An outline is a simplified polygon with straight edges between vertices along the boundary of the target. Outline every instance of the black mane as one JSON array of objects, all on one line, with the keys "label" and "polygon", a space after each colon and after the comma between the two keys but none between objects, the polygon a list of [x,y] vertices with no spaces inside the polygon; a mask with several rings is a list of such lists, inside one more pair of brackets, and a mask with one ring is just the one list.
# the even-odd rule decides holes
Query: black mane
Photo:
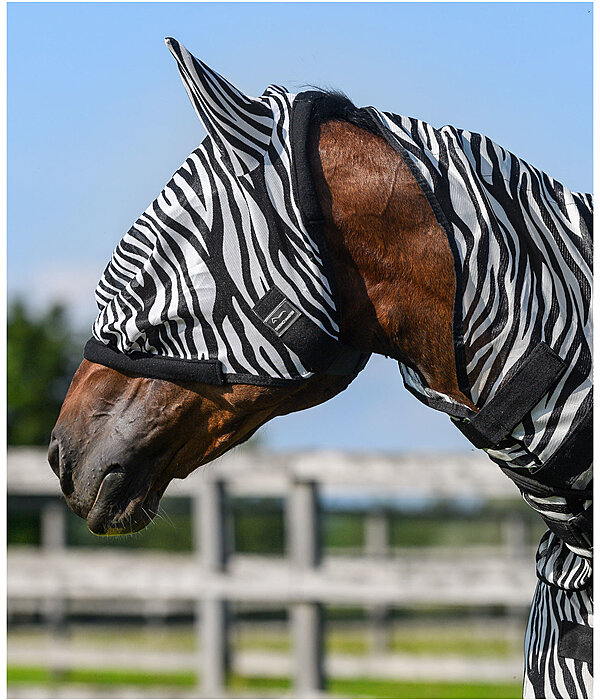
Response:
[{"label": "black mane", "polygon": [[315,97],[314,98],[311,122],[315,125],[321,124],[327,121],[334,120],[347,122],[366,130],[376,135],[380,135],[374,123],[373,119],[365,108],[358,108],[353,103],[344,93],[338,90],[333,90],[315,89],[313,93]]}]

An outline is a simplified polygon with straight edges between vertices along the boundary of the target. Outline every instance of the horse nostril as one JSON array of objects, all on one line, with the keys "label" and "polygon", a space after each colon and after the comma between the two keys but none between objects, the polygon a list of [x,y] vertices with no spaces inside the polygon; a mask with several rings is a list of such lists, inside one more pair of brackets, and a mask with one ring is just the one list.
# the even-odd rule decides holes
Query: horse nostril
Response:
[{"label": "horse nostril", "polygon": [[52,434],[48,452],[47,459],[53,471],[59,479],[62,491],[65,496],[71,495],[74,491],[74,487],[71,468],[68,459],[65,459],[65,453],[61,457],[61,452],[58,439]]},{"label": "horse nostril", "polygon": [[53,471],[58,478],[60,475],[60,452],[59,443],[56,437],[52,436],[51,439],[48,451],[47,459]]}]

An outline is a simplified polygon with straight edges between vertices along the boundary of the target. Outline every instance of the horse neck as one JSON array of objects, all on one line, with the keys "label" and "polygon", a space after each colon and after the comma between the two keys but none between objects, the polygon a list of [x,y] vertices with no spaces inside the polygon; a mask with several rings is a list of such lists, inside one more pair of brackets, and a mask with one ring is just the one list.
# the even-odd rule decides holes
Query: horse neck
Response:
[{"label": "horse neck", "polygon": [[311,163],[315,185],[325,219],[325,235],[337,283],[340,314],[341,340],[362,351],[386,355],[420,371],[430,387],[472,407],[472,403],[459,389],[455,370],[452,327],[455,281],[452,254],[445,234],[416,182],[400,156],[381,138],[351,124],[339,121],[329,121],[312,128],[310,139]]}]

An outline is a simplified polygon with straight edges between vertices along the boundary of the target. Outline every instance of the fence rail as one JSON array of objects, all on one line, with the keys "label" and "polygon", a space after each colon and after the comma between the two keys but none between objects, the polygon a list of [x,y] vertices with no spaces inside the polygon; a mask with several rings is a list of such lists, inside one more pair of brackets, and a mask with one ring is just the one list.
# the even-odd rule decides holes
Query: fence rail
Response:
[{"label": "fence rail", "polygon": [[[429,552],[411,550],[389,557],[387,521],[376,509],[367,518],[365,555],[323,557],[319,542],[319,495],[353,494],[387,503],[396,498],[460,498],[477,497],[518,498],[516,489],[486,458],[477,454],[390,456],[316,452],[281,456],[240,453],[227,456],[171,488],[169,495],[193,497],[195,551],[191,554],[163,554],[128,551],[73,550],[66,547],[64,509],[49,499],[44,511],[42,548],[10,548],[8,555],[8,610],[42,603],[50,620],[64,614],[67,605],[106,600],[125,608],[153,600],[155,605],[188,602],[196,608],[203,695],[221,698],[229,662],[228,605],[232,602],[278,603],[289,608],[294,650],[294,675],[296,691],[304,697],[320,693],[324,683],[322,604],[361,604],[380,612],[382,607],[434,603],[440,604],[528,606],[535,585],[531,553],[513,530],[511,546],[495,552],[472,550],[441,552],[434,559]],[[283,558],[244,556],[229,552],[224,502],[227,493],[258,496],[277,495],[286,497],[287,556]],[[12,449],[8,456],[8,495],[59,495],[58,481],[50,471],[42,450]]]},{"label": "fence rail", "polygon": [[[453,499],[474,497],[519,498],[517,489],[483,453],[476,451],[454,454],[409,454],[399,455],[347,453],[332,451],[319,451],[292,453],[283,455],[239,450],[227,454],[183,480],[174,480],[167,491],[170,496],[195,496],[206,482],[221,481],[227,483],[229,492],[238,495],[270,496],[286,494],[294,482],[316,482],[324,495],[348,492],[376,498],[420,497]],[[7,487],[10,495],[60,495],[58,480],[48,466],[45,450],[37,448],[11,448],[8,452]]]}]

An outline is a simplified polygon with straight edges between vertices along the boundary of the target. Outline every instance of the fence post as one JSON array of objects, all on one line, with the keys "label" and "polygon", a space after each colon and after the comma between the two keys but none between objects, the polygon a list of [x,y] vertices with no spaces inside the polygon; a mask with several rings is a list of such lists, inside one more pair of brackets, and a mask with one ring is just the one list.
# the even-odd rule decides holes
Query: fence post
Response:
[{"label": "fence post", "polygon": [[523,517],[510,512],[503,520],[502,525],[502,531],[504,547],[507,557],[512,559],[519,558],[523,558],[527,556],[527,523]]},{"label": "fence post", "polygon": [[[295,667],[294,683],[296,694],[301,697],[307,697],[319,693],[324,687],[324,673],[323,668],[324,646],[323,614],[322,605],[316,602],[297,601],[291,605],[291,620]],[[317,567],[320,557],[320,542],[317,485],[312,481],[298,481],[293,483],[288,499],[286,511],[287,518],[288,550],[292,568],[300,573]]]},{"label": "fence post", "polygon": [[[63,662],[64,658],[64,647],[61,641],[67,636],[66,611],[66,599],[62,596],[56,594],[44,601],[44,616],[47,624],[49,645],[48,656],[51,673],[57,680],[61,677],[65,670]],[[57,553],[65,549],[67,543],[66,520],[66,513],[64,504],[60,501],[53,499],[45,503],[41,509],[40,535],[42,549],[48,553]]]},{"label": "fence post", "polygon": [[[200,666],[202,679],[201,689],[204,697],[223,697],[229,663],[228,632],[228,614],[226,601],[217,596],[207,595],[198,600],[196,615],[198,645],[201,650]],[[196,549],[200,543],[199,557],[202,568],[201,574],[209,577],[224,571],[226,567],[227,559],[225,509],[225,482],[206,479],[201,483],[198,495],[195,499],[195,533]]]},{"label": "fence post", "polygon": [[[525,560],[528,556],[528,524],[524,517],[513,512],[509,512],[501,522],[503,543],[506,559],[511,560]],[[523,606],[512,605],[506,607],[507,618],[506,635],[509,643],[516,638],[515,631],[523,626],[525,618]]]},{"label": "fence post", "polygon": [[[368,556],[382,559],[388,555],[389,543],[389,516],[384,510],[371,510],[366,515],[364,525],[364,543],[366,552]],[[376,605],[369,606],[369,614],[371,633],[371,643],[372,651],[376,654],[387,653],[389,640],[388,628],[389,612],[388,605]]]}]

